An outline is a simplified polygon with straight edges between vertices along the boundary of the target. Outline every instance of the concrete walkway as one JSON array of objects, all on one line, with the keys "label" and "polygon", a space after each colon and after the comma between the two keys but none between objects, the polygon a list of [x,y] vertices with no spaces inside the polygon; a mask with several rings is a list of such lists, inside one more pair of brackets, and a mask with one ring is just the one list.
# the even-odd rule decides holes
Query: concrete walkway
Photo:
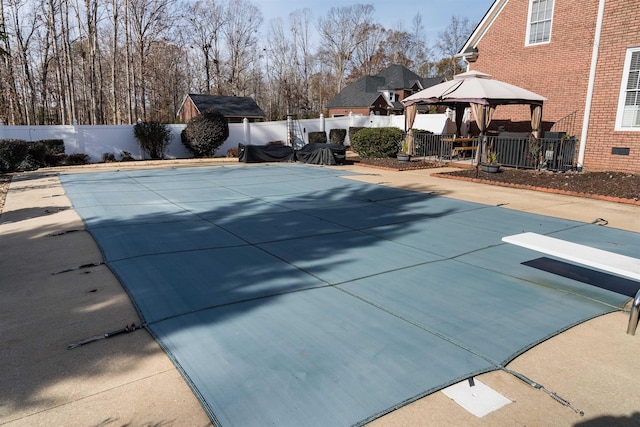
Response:
[{"label": "concrete walkway", "polygon": [[[57,425],[88,426],[155,425],[195,426],[211,425],[198,401],[171,362],[145,329],[71,350],[66,348],[69,343],[139,322],[135,309],[117,280],[103,264],[76,270],[77,266],[101,262],[101,254],[65,195],[57,177],[62,172],[78,173],[125,167],[138,168],[142,166],[118,164],[68,169],[42,170],[17,176],[12,183],[0,221],[0,370],[0,425],[20,426]],[[481,418],[474,416],[439,391],[372,422],[371,426],[473,426],[570,425],[581,426],[640,425],[640,407],[637,390],[640,379],[640,335],[626,335],[627,313],[618,312],[589,321],[539,345],[513,361],[508,368],[521,372],[585,412],[583,417],[552,399],[549,395],[504,372],[492,372],[476,378],[511,400],[510,404]],[[611,227],[640,232],[640,207],[431,177],[432,170],[397,172],[349,166],[343,168],[364,174],[350,179],[411,189],[469,201],[503,205],[507,208],[587,222],[603,217]],[[218,162],[196,161],[161,162],[160,167],[209,166]]]}]

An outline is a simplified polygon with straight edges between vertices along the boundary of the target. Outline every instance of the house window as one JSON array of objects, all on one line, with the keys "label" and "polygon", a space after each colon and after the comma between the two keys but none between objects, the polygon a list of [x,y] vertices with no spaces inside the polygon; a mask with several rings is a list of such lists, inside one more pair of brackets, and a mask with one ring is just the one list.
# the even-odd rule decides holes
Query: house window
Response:
[{"label": "house window", "polygon": [[623,71],[623,75],[617,113],[616,126],[616,130],[636,130],[640,131],[640,46],[627,50]]},{"label": "house window", "polygon": [[531,45],[544,43],[548,43],[550,40],[554,4],[554,0],[530,0],[529,17],[529,24],[527,30],[527,45]]}]

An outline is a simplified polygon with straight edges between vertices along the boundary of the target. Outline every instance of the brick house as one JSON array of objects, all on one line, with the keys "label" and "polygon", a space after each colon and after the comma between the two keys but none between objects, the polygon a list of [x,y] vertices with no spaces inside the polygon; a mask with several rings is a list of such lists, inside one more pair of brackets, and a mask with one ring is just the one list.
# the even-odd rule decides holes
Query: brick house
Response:
[{"label": "brick house", "polygon": [[443,78],[423,78],[405,67],[400,65],[392,65],[373,76],[364,76],[342,89],[328,104],[329,116],[333,117],[346,116],[350,113],[362,115],[368,115],[372,113],[376,115],[386,115],[403,114],[404,108],[400,101],[414,93],[443,81]]},{"label": "brick house", "polygon": [[181,122],[185,123],[202,112],[209,110],[217,110],[231,123],[241,123],[245,117],[251,122],[262,121],[265,119],[265,114],[253,99],[249,97],[221,96],[198,94],[188,94],[185,98],[177,114]]},{"label": "brick house", "polygon": [[[496,0],[458,54],[469,64],[469,69],[485,72],[496,78],[528,89],[548,98],[543,107],[544,130],[566,132],[577,137],[581,145],[578,157],[578,167],[588,170],[607,170],[640,173],[640,24],[640,4],[635,0]],[[525,124],[529,119],[530,112],[527,106],[503,106],[495,111],[491,127],[503,126],[508,130],[518,130],[518,123]]]}]

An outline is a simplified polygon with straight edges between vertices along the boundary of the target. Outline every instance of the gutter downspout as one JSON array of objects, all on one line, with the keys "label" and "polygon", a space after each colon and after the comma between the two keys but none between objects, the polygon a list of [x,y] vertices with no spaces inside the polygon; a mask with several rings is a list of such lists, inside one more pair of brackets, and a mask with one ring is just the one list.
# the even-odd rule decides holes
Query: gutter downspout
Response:
[{"label": "gutter downspout", "polygon": [[582,171],[586,147],[586,142],[588,134],[588,129],[590,118],[595,81],[598,57],[599,53],[599,47],[602,29],[602,25],[605,8],[605,0],[600,0],[599,4],[596,28],[592,53],[591,65],[590,69],[587,94],[580,140],[581,141],[580,146],[577,164],[578,171]]}]

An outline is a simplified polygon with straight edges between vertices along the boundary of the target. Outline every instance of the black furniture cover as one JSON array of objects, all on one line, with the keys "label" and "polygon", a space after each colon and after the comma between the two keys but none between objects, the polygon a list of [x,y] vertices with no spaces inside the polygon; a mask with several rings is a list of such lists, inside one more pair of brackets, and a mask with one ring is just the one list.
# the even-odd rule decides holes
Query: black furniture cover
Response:
[{"label": "black furniture cover", "polygon": [[304,163],[324,165],[335,165],[344,163],[346,148],[340,144],[311,143],[304,145],[301,149],[294,151],[292,147],[281,145],[251,145],[239,144],[238,149],[239,162],[249,163],[270,162],[289,162],[297,160]]},{"label": "black furniture cover", "polygon": [[252,145],[238,144],[238,156],[240,162],[248,163],[271,162],[290,162],[295,160],[294,150],[291,147],[282,145]]},{"label": "black furniture cover", "polygon": [[335,165],[344,163],[346,150],[344,146],[340,144],[310,143],[296,151],[296,159],[304,163],[326,165]]}]

